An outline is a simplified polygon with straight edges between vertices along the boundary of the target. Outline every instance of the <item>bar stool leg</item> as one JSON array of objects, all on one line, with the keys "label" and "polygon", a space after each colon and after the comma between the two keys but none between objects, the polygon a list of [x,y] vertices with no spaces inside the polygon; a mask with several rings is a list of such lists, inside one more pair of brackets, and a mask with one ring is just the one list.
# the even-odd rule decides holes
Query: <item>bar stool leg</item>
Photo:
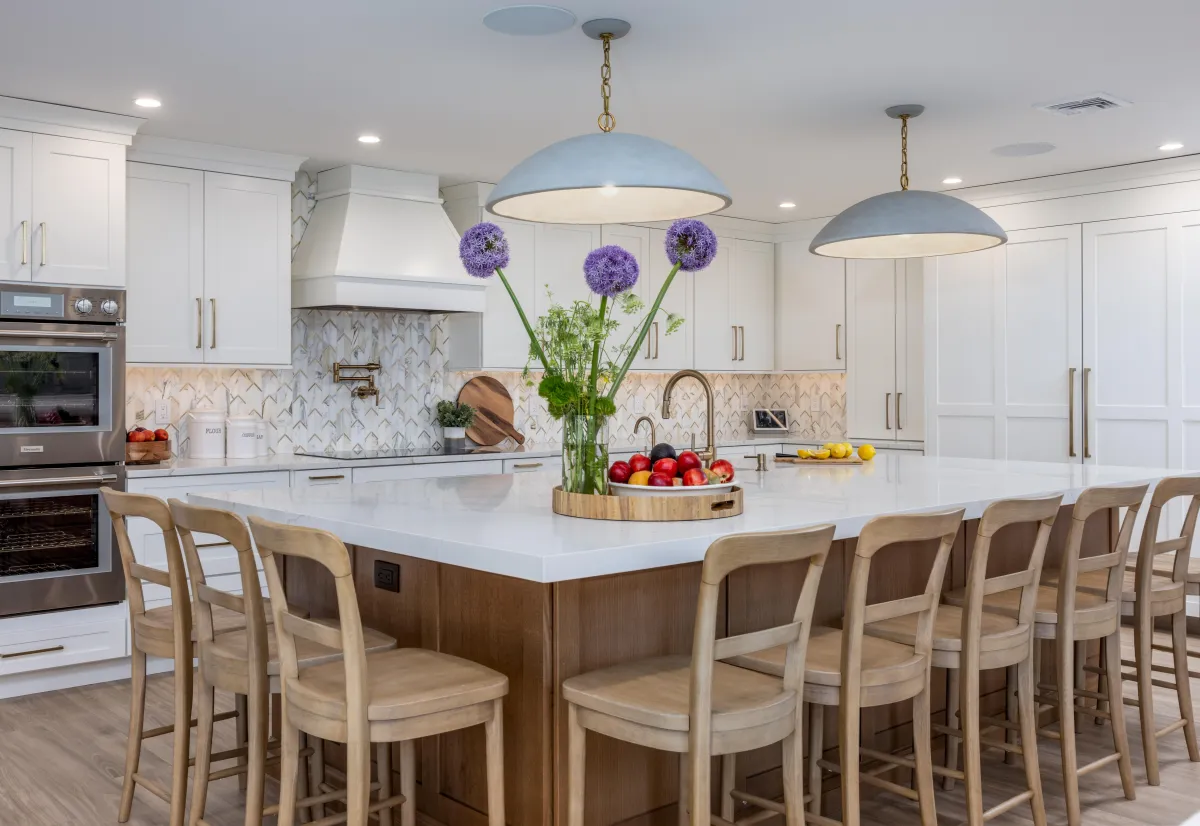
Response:
[{"label": "bar stool leg", "polygon": [[[914,784],[919,796],[919,804],[922,826],[937,826],[932,761],[931,691],[927,672],[925,688],[914,699],[913,708],[914,718],[913,722],[914,754],[916,766]],[[978,712],[973,715],[978,727]],[[855,750],[855,759],[859,758],[857,746]],[[856,770],[855,782],[857,786],[858,780]],[[960,716],[966,716],[966,709]],[[970,760],[969,754],[964,758]]]},{"label": "bar stool leg", "polygon": [[[1017,723],[1020,710],[1019,684],[1020,680],[1019,666],[1009,666],[1006,671],[1006,720],[1011,723]],[[1017,733],[1010,729],[1005,730],[1005,741],[1011,745],[1015,745],[1017,741]],[[1009,765],[1016,765],[1017,755],[1012,752],[1006,752],[1004,756],[1005,763]]]},{"label": "bar stool leg", "polygon": [[146,692],[146,654],[134,647],[131,658],[132,675],[131,686],[130,717],[126,751],[125,772],[123,780],[118,822],[125,823],[130,817],[135,788],[134,776],[137,772],[139,766],[145,710]]},{"label": "bar stool leg", "polygon": [[346,802],[347,826],[365,826],[370,802],[371,770],[371,745],[367,731],[359,732],[352,730],[349,735],[349,741],[346,746],[347,763],[346,776]]},{"label": "bar stool leg", "polygon": [[[841,794],[843,806],[842,819],[843,826],[860,826],[861,819],[860,784],[860,744],[861,728],[859,699],[856,691],[852,697],[843,688],[839,714],[839,744],[841,771]],[[914,740],[919,744],[921,735],[917,730],[916,719],[919,715],[914,703]]]},{"label": "bar stool leg", "polygon": [[286,711],[283,712],[281,726],[280,799],[277,826],[295,826],[296,798],[296,784],[299,767],[299,730],[288,721]]},{"label": "bar stool leg", "polygon": [[[1074,698],[1072,688],[1074,676],[1074,641],[1063,633],[1056,639],[1056,671],[1064,795],[1069,826],[1081,826],[1081,814],[1077,776],[1078,762],[1076,748]],[[1070,629],[1059,629],[1064,632]]]},{"label": "bar stool leg", "polygon": [[[248,748],[248,701],[246,695],[235,694],[235,708],[237,716],[235,722],[235,747],[240,748]],[[248,785],[248,774],[238,774],[238,790],[246,790]],[[242,756],[237,758],[237,766],[242,767],[247,766],[247,757]]]},{"label": "bar stool leg", "polygon": [[1197,745],[1194,708],[1192,703],[1187,648],[1186,612],[1181,610],[1174,614],[1172,622],[1172,643],[1177,695],[1181,718],[1186,721],[1183,731],[1188,749],[1189,759],[1193,762],[1200,762],[1200,750]]},{"label": "bar stool leg", "polygon": [[1107,687],[1107,706],[1111,716],[1110,722],[1112,730],[1114,750],[1119,754],[1118,765],[1124,796],[1130,800],[1136,799],[1136,795],[1130,755],[1130,749],[1124,713],[1120,647],[1120,629],[1104,640],[1103,648]]},{"label": "bar stool leg", "polygon": [[[799,728],[786,738],[783,743],[783,786],[786,814],[786,826],[805,826],[803,794],[803,747],[802,730]],[[729,816],[721,815],[732,823],[733,813],[731,804]]]},{"label": "bar stool leg", "polygon": [[[308,759],[304,758],[303,762],[299,764],[296,785],[298,798],[302,800],[310,796],[308,781],[309,773]],[[297,811],[297,819],[302,824],[306,824],[312,821],[311,807],[299,807]],[[299,734],[299,741],[298,745],[301,752],[307,750],[310,736],[302,730]],[[370,765],[368,760],[368,779]]]},{"label": "bar stool leg", "polygon": [[[192,798],[188,823],[192,826],[196,826],[204,814],[208,789],[213,737],[215,693],[214,687],[207,685],[202,673],[199,675],[198,707],[193,786]],[[253,811],[247,807],[247,816]],[[261,805],[258,810],[261,821]]]},{"label": "bar stool leg", "polygon": [[677,826],[689,826],[690,822],[689,814],[690,774],[690,768],[687,752],[679,754],[679,796]]},{"label": "bar stool leg", "polygon": [[[567,826],[583,826],[584,819],[586,740],[586,729],[579,723],[577,706],[569,703],[568,714],[568,781]],[[683,789],[680,789],[680,807],[686,811],[686,796]],[[681,770],[681,779],[686,776]]]},{"label": "bar stool leg", "polygon": [[488,816],[489,826],[505,826],[504,764],[503,757],[503,704],[501,699],[495,699],[493,703],[493,711],[491,716],[485,723],[487,775]]},{"label": "bar stool leg", "polygon": [[[721,780],[720,797],[721,817],[730,822],[734,821],[735,803],[731,792],[735,789],[736,775],[736,755],[728,754],[720,757],[721,769]],[[787,752],[787,745],[785,744],[784,758],[785,764],[788,759]],[[787,772],[786,767],[784,773],[786,779]]]},{"label": "bar stool leg", "polygon": [[963,765],[965,777],[966,808],[969,826],[983,826],[983,813],[980,714],[979,701],[979,680],[978,661],[976,657],[974,666],[964,663],[965,674],[960,674],[960,726],[963,736]]},{"label": "bar stool leg", "polygon": [[[379,800],[384,800],[392,796],[391,743],[378,743],[376,747],[376,765],[379,784]],[[392,808],[385,808],[378,811],[379,826],[393,826]]]},{"label": "bar stool leg", "polygon": [[[961,727],[961,723],[956,723],[956,719],[960,716],[960,669],[947,669],[946,724],[950,728]],[[944,766],[949,769],[956,769],[958,764],[958,756],[961,746],[961,740],[947,734]],[[947,791],[953,790],[955,780],[948,776],[943,778],[943,788]]]},{"label": "bar stool leg", "polygon": [[809,812],[818,815],[822,815],[822,770],[817,761],[823,759],[824,725],[824,706],[810,702],[808,709],[809,714],[808,725],[809,747],[808,787],[811,798],[809,805]]},{"label": "bar stool leg", "polygon": [[193,667],[190,641],[184,641],[184,646],[177,645],[173,678],[175,683],[174,700],[174,717],[170,817],[169,826],[183,826],[186,819],[186,804],[191,723],[191,710],[193,695]]},{"label": "bar stool leg", "polygon": [[[1099,661],[1102,668],[1107,668],[1108,654],[1107,655],[1108,638],[1100,639],[1100,644]],[[1098,711],[1105,712],[1109,712],[1109,704],[1108,700],[1097,700],[1096,707]],[[1097,692],[1103,694],[1102,686],[1103,678],[1099,676],[1097,678]],[[1097,716],[1094,720],[1095,725],[1103,725],[1104,720]]]},{"label": "bar stool leg", "polygon": [[405,801],[401,807],[401,826],[416,826],[416,780],[415,741],[407,740],[400,743],[400,758],[401,792],[405,797]]},{"label": "bar stool leg", "polygon": [[[1075,669],[1073,683],[1074,688],[1087,689],[1087,675],[1086,671],[1087,643],[1079,640],[1075,645]],[[1076,729],[1081,728],[1086,721],[1087,717],[1083,712],[1076,712]],[[1087,700],[1079,700],[1079,705],[1085,704]]]},{"label": "bar stool leg", "polygon": [[1152,786],[1160,785],[1160,781],[1153,693],[1152,648],[1153,620],[1139,603],[1135,607],[1135,659],[1138,687],[1138,700],[1140,713],[1142,738],[1147,781]]},{"label": "bar stool leg", "polygon": [[[317,795],[322,793],[321,787],[325,781],[325,766],[324,739],[309,736],[309,742],[313,752],[309,760],[309,766],[310,788],[313,794]],[[313,819],[320,819],[327,814],[325,804],[317,804],[310,809]]]},{"label": "bar stool leg", "polygon": [[1019,719],[1022,757],[1028,786],[1032,792],[1030,803],[1034,826],[1047,826],[1044,797],[1041,782],[1038,754],[1037,731],[1037,703],[1032,659],[1025,661],[1010,669],[1010,674],[1015,671],[1015,678],[1011,682],[1016,691],[1017,710],[1016,715]]},{"label": "bar stool leg", "polygon": [[[247,751],[247,770],[245,826],[261,826],[264,794],[266,749],[268,733],[269,699],[264,686],[263,690],[256,691],[249,697],[248,704],[247,732],[248,736]],[[199,785],[199,761],[197,760],[197,785]]]}]

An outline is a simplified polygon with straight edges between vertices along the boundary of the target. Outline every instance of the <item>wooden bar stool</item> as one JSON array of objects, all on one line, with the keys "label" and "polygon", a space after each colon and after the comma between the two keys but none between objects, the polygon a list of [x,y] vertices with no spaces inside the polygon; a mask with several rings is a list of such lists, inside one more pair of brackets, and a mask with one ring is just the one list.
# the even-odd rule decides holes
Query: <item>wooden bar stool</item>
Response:
[{"label": "wooden bar stool", "polygon": [[[857,540],[846,600],[844,629],[817,627],[812,631],[804,667],[804,701],[809,704],[809,786],[812,794],[806,821],[823,826],[837,826],[838,822],[821,814],[822,768],[840,773],[844,826],[860,826],[860,784],[873,785],[918,802],[923,826],[936,826],[932,771],[930,674],[933,632],[945,571],[964,513],[962,509],[944,512],[877,517],[866,524]],[[878,551],[898,543],[936,540],[939,544],[924,592],[914,596],[868,604],[868,583],[873,560]],[[913,700],[914,760],[862,747],[860,740],[860,709],[909,700]],[[865,635],[865,625],[901,618],[917,615],[915,646]],[[728,658],[731,664],[769,674],[781,674],[785,663],[784,650],[778,647]],[[916,791],[860,770],[862,756],[891,765],[913,769]],[[824,707],[839,706],[840,765],[823,761]],[[741,795],[731,788],[736,771],[727,763],[723,770],[722,799]]]},{"label": "wooden bar stool", "polygon": [[[174,522],[167,504],[156,497],[120,492],[107,488],[100,489],[111,517],[124,572],[130,617],[132,683],[130,721],[118,822],[128,822],[136,785],[146,789],[170,805],[169,826],[183,826],[186,812],[186,792],[190,730],[196,722],[191,720],[193,652],[193,629],[187,581]],[[174,660],[174,724],[144,731],[146,692],[147,654]],[[167,571],[136,562],[127,527],[127,518],[144,518],[154,523],[162,532],[166,553]],[[170,788],[166,789],[138,772],[142,741],[174,732]],[[143,581],[170,589],[171,605],[149,610],[145,608]],[[213,615],[214,625],[224,632],[242,625],[243,617],[223,609]],[[236,717],[236,711],[215,716],[214,721]]]},{"label": "wooden bar stool", "polygon": [[[179,535],[192,587],[197,659],[199,663],[199,711],[190,826],[203,826],[209,780],[247,774],[245,826],[259,826],[264,816],[277,812],[277,806],[263,807],[265,768],[279,761],[279,757],[267,758],[268,748],[279,748],[279,742],[268,742],[269,695],[279,693],[279,659],[275,633],[268,626],[250,534],[243,520],[229,511],[192,506],[175,499],[168,501]],[[226,752],[212,753],[215,688],[248,698],[248,745]],[[201,555],[192,533],[218,535],[236,550],[243,594],[220,591],[207,584]],[[303,668],[341,659],[341,651],[302,640],[298,645],[298,667]],[[212,616],[221,609],[245,616],[245,627],[217,634]],[[375,630],[363,628],[364,643],[368,652],[395,649],[396,640]],[[323,809],[324,798],[335,799],[318,789],[323,774],[316,765],[310,767],[313,797],[307,801]],[[211,762],[244,757],[242,764],[210,773]],[[319,620],[336,630],[335,620]],[[381,813],[381,823],[389,823],[387,811]],[[301,787],[300,796],[308,799],[308,793]]]},{"label": "wooden bar stool", "polygon": [[[1040,648],[1040,640],[1056,641],[1056,684],[1038,684],[1038,690],[1053,698],[1053,703],[1038,709],[1058,707],[1059,732],[1040,729],[1040,733],[1060,741],[1065,802],[1069,826],[1081,826],[1078,778],[1116,761],[1126,799],[1136,799],[1123,709],[1122,686],[1119,664],[1122,585],[1134,525],[1148,485],[1116,487],[1093,487],[1081,492],[1073,507],[1071,525],[1057,574],[1045,574],[1038,589],[1034,613],[1035,646]],[[1075,734],[1078,714],[1111,721],[1114,752],[1083,766],[1079,766]],[[1112,513],[1121,508],[1127,509],[1111,551],[1088,557],[1081,556],[1087,519],[1100,512]],[[1102,640],[1106,692],[1093,692],[1079,686],[1081,666],[1077,652],[1081,643]],[[1019,599],[1011,591],[986,598],[986,609],[1014,617],[1019,616]],[[1081,576],[1085,582],[1107,580],[1102,594],[1086,585],[1080,588]],[[1097,708],[1090,708],[1076,701],[1096,700]],[[1035,651],[1035,663],[1040,657],[1040,651]]]},{"label": "wooden bar stool", "polygon": [[[763,807],[767,814],[784,813],[788,826],[803,825],[802,674],[819,582],[835,529],[829,524],[797,531],[733,535],[720,538],[708,548],[703,563],[692,654],[659,657],[627,663],[571,677],[563,683],[563,696],[568,705],[568,783],[567,826],[584,826],[586,731],[681,755],[687,772],[680,807],[690,813],[691,826],[732,822],[710,813],[710,758],[783,742],[784,805],[745,794],[741,798]],[[747,566],[809,560],[809,566],[791,624],[716,640],[716,620],[721,584],[731,572]],[[719,661],[747,654],[780,645],[780,678],[739,668]]]},{"label": "wooden bar stool", "polygon": [[[1033,653],[1034,608],[1043,562],[1062,495],[1031,499],[1000,500],[989,505],[980,518],[970,560],[965,588],[947,595],[945,604],[938,609],[932,637],[932,667],[949,669],[948,725],[932,725],[934,731],[947,737],[946,768],[934,767],[934,773],[945,777],[948,789],[953,779],[965,780],[968,825],[977,826],[1027,801],[1030,805],[1034,824],[1045,826],[1046,818],[1037,754],[1037,716]],[[984,811],[981,753],[984,746],[1022,756],[1028,789]],[[1004,527],[1034,523],[1038,528],[1025,569],[989,578],[986,573],[992,540]],[[1005,668],[1018,701],[1005,720],[980,717],[980,671]],[[865,626],[865,633],[915,647],[919,618],[911,615]],[[1004,592],[1012,593],[1018,605],[1016,618],[984,612],[985,598]],[[1020,733],[1020,744],[984,740],[980,720],[1005,731],[1009,742],[1015,739],[1010,733]],[[963,771],[955,768],[960,742],[963,753]],[[960,718],[958,729],[953,726],[956,715]]]},{"label": "wooden bar stool", "polygon": [[[484,666],[450,655],[423,649],[395,649],[367,654],[350,559],[346,546],[329,532],[277,524],[251,516],[250,527],[264,565],[275,614],[282,694],[282,756],[278,826],[294,826],[296,795],[301,733],[346,744],[347,813],[317,819],[315,826],[344,822],[351,826],[366,826],[369,814],[381,813],[381,823],[389,809],[400,804],[402,826],[416,824],[415,740],[483,724],[485,732],[489,826],[505,826],[503,758],[503,699],[508,689],[508,677]],[[288,609],[275,555],[313,560],[334,576],[340,628],[299,617]],[[342,651],[343,660],[300,668],[300,653],[309,642]],[[390,743],[401,743],[401,794],[391,795]],[[371,743],[378,743],[379,801],[370,802]]]}]

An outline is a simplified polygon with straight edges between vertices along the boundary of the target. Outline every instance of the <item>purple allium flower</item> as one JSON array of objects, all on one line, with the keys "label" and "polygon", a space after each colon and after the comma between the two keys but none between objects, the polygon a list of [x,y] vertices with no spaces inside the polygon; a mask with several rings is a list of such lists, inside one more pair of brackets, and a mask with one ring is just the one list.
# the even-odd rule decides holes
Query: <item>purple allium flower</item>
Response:
[{"label": "purple allium flower", "polygon": [[587,255],[583,267],[586,281],[592,292],[602,296],[613,297],[632,288],[636,284],[639,274],[639,266],[634,256],[624,248],[614,245],[607,245],[593,250]]},{"label": "purple allium flower", "polygon": [[497,268],[507,267],[509,263],[509,246],[502,230],[495,224],[488,222],[480,222],[466,231],[460,240],[459,255],[464,267],[469,274],[478,278],[486,278],[491,276]]},{"label": "purple allium flower", "polygon": [[675,221],[666,233],[665,248],[667,256],[672,264],[679,264],[681,269],[688,272],[694,272],[705,268],[711,263],[717,252],[718,242],[714,232],[704,223],[697,219],[689,218]]}]

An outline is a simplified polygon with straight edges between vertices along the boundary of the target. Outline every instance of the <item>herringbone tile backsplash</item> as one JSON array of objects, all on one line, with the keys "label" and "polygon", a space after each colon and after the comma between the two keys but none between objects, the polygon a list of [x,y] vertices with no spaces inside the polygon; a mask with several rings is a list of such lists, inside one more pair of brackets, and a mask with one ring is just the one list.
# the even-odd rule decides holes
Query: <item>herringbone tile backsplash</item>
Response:
[{"label": "herringbone tile backsplash", "polygon": [[[186,412],[194,407],[208,405],[237,415],[258,414],[269,422],[269,444],[274,452],[437,447],[442,436],[432,410],[437,400],[452,397],[473,374],[447,371],[448,327],[441,315],[346,311],[293,310],[293,370],[251,370],[198,367],[128,368],[126,426],[152,426],[156,400],[171,399],[174,421],[167,427],[186,457]],[[718,440],[735,440],[750,435],[749,411],[757,406],[788,409],[792,422],[792,437],[822,441],[843,436],[845,429],[844,373],[736,374],[710,374],[715,393]],[[630,373],[617,397],[618,412],[609,431],[612,444],[641,443],[631,432],[636,418],[645,412],[657,420],[667,373]],[[507,386],[516,406],[515,425],[535,448],[559,443],[560,425],[549,416],[536,393],[517,372],[490,373]],[[678,386],[671,420],[659,423],[660,438],[684,443],[692,432],[702,444],[706,425],[703,393],[695,382],[685,381]],[[370,362],[381,362],[379,403],[352,398],[349,385],[334,385],[333,364]]]}]

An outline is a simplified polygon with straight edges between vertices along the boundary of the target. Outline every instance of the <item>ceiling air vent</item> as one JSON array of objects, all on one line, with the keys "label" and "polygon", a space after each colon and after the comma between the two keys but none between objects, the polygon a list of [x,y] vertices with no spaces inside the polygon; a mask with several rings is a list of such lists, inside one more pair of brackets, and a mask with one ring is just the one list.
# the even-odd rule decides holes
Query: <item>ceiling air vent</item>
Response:
[{"label": "ceiling air vent", "polygon": [[1035,108],[1067,116],[1073,116],[1081,113],[1103,111],[1128,107],[1132,105],[1130,102],[1104,93],[1098,93],[1049,103],[1037,104]]}]

